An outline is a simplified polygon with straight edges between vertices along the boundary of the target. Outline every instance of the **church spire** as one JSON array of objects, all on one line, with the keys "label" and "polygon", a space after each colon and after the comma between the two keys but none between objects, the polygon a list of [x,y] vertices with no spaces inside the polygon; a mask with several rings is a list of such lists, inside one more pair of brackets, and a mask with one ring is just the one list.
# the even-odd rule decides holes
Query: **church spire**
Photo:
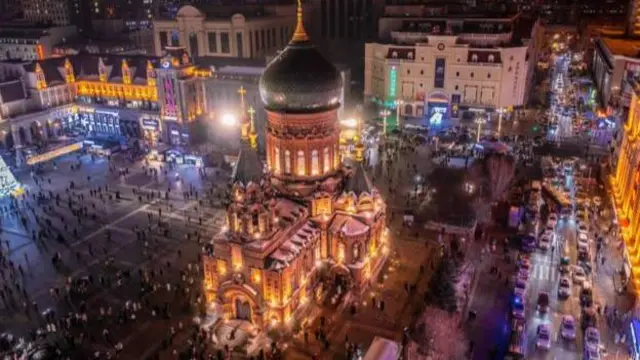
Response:
[{"label": "church spire", "polygon": [[361,137],[361,120],[359,119],[357,120],[356,139],[357,139],[355,147],[355,155],[356,161],[361,162],[363,162],[362,161],[364,157],[364,150],[365,150]]},{"label": "church spire", "polygon": [[250,116],[250,121],[249,140],[250,144],[253,149],[257,149],[257,135],[258,137],[255,127],[255,118],[254,120],[255,111],[254,109],[251,105],[248,110],[248,112]]},{"label": "church spire", "polygon": [[294,43],[305,42],[309,41],[309,37],[304,27],[303,18],[302,0],[297,0],[297,22],[295,30],[291,40]]}]

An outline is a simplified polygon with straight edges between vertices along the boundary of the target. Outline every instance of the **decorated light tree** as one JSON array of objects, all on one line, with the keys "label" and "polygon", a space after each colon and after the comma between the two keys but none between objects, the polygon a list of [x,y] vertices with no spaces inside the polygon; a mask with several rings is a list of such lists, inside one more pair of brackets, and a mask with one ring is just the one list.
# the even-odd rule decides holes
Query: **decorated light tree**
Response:
[{"label": "decorated light tree", "polygon": [[13,195],[20,191],[21,191],[21,187],[7,165],[4,160],[0,156],[0,197],[5,197],[9,195]]}]

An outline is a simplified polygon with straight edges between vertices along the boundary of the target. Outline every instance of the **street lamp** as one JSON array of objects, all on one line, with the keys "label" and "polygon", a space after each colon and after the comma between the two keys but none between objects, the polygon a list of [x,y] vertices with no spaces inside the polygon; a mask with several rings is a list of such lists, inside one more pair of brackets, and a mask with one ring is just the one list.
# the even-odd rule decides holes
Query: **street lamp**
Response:
[{"label": "street lamp", "polygon": [[383,118],[383,135],[386,135],[387,133],[387,120],[388,116],[392,113],[387,109],[383,109],[380,113],[380,114]]},{"label": "street lamp", "polygon": [[497,133],[498,131],[498,138],[500,138],[503,115],[506,111],[504,108],[500,108],[497,110],[498,114],[498,128]]},{"label": "street lamp", "polygon": [[238,121],[237,117],[233,114],[229,113],[224,113],[221,118],[222,124],[228,127],[233,127],[237,125]]},{"label": "street lamp", "polygon": [[475,119],[476,124],[478,125],[477,132],[477,137],[476,142],[479,143],[480,138],[481,128],[484,123],[486,123],[486,119],[482,118],[483,117],[479,117]]},{"label": "street lamp", "polygon": [[400,118],[400,109],[404,102],[402,99],[396,99],[394,102],[394,103],[396,107],[396,127],[399,129],[401,129]]}]

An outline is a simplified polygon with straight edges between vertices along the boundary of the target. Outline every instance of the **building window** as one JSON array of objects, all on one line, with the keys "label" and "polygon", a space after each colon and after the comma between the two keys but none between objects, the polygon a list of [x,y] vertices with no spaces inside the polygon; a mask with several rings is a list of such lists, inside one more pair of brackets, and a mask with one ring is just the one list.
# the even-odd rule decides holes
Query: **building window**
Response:
[{"label": "building window", "polygon": [[209,32],[208,35],[208,48],[210,53],[217,53],[217,36],[216,32]]},{"label": "building window", "polygon": [[471,58],[472,63],[473,62],[477,62],[478,60],[478,56],[477,54],[473,54]]},{"label": "building window", "polygon": [[470,74],[471,79],[472,78],[474,77],[474,73],[472,71]]},{"label": "building window", "polygon": [[491,74],[489,72],[487,75],[487,78],[491,78]]},{"label": "building window", "polygon": [[490,63],[494,63],[495,61],[495,56],[492,54],[491,53],[488,57],[488,62]]},{"label": "building window", "polygon": [[160,48],[163,50],[169,45],[168,40],[168,35],[166,31],[161,31],[159,32],[160,44]]},{"label": "building window", "polygon": [[456,72],[456,77],[459,77],[460,73],[458,72]]},{"label": "building window", "polygon": [[291,155],[289,150],[285,150],[285,174],[290,174],[291,172]]},{"label": "building window", "polygon": [[325,147],[323,151],[323,171],[324,173],[328,173],[329,172],[331,168],[330,163],[330,152],[328,147]]},{"label": "building window", "polygon": [[263,49],[269,49],[266,46],[265,31],[264,29],[261,29],[261,45]]},{"label": "building window", "polygon": [[424,70],[420,70],[420,75],[424,75]]},{"label": "building window", "polygon": [[199,56],[198,39],[197,34],[193,32],[189,35],[189,45],[190,55],[193,57],[197,57]]},{"label": "building window", "polygon": [[352,252],[353,257],[352,262],[355,263],[359,261],[360,259],[360,252],[361,254],[360,247],[360,243],[357,243],[353,245],[353,254]]},{"label": "building window", "polygon": [[273,28],[271,30],[271,41],[273,45],[273,47],[277,47],[276,36],[276,30],[277,29]]},{"label": "building window", "polygon": [[281,170],[280,155],[280,149],[277,147],[275,147],[275,153],[274,170],[276,174],[280,174]]},{"label": "building window", "polygon": [[249,42],[250,58],[252,58],[254,57],[253,52],[253,37],[251,31],[250,31],[248,36]]},{"label": "building window", "polygon": [[241,32],[237,32],[236,35],[237,57],[238,56],[239,58],[243,58],[243,36]]},{"label": "building window", "polygon": [[311,167],[312,165],[311,174],[312,175],[319,175],[320,170],[319,167],[319,159],[318,152],[317,150],[313,150],[312,153],[312,162]]},{"label": "building window", "polygon": [[410,71],[411,70],[407,69],[407,75],[410,75]]},{"label": "building window", "polygon": [[305,156],[305,155],[304,151],[300,150],[298,150],[297,155],[297,175],[302,176],[306,175]]},{"label": "building window", "polygon": [[[272,48],[272,44],[271,39],[269,35],[269,29],[267,29],[266,34],[266,40],[267,44],[266,49],[268,49]],[[275,45],[274,43],[273,45]]]},{"label": "building window", "polygon": [[254,32],[255,37],[255,41],[256,51],[259,51],[260,49],[259,32],[257,31]]},{"label": "building window", "polygon": [[225,53],[226,54],[230,53],[230,42],[229,33],[225,32],[221,32],[220,34],[221,48],[221,53]]},{"label": "building window", "polygon": [[455,85],[455,89],[456,91],[459,90],[459,86],[457,85]]},{"label": "building window", "polygon": [[179,34],[177,30],[173,30],[171,34],[171,46],[179,46]]}]

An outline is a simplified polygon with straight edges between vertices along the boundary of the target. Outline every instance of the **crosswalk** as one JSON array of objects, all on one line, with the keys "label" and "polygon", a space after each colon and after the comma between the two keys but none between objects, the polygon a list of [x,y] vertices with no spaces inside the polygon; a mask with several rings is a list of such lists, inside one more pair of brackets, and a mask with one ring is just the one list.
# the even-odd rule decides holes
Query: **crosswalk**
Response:
[{"label": "crosswalk", "polygon": [[554,281],[559,278],[559,274],[556,265],[546,262],[536,263],[532,264],[532,268],[531,268],[529,276],[531,279],[542,280]]}]

